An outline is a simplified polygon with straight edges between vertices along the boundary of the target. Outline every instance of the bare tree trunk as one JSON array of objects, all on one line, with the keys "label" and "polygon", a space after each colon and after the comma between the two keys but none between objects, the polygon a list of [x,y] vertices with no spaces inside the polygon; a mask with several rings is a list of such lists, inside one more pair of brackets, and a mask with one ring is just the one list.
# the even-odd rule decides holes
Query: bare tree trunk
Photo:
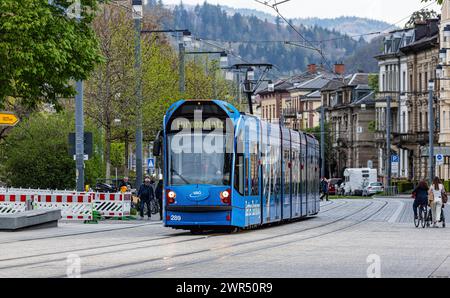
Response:
[{"label": "bare tree trunk", "polygon": [[125,146],[124,150],[125,156],[124,173],[126,177],[127,176],[129,175],[128,161],[129,157],[129,139],[128,130],[126,130],[125,133]]},{"label": "bare tree trunk", "polygon": [[106,128],[105,147],[105,157],[106,169],[106,173],[105,177],[106,179],[110,179],[111,175],[111,127],[107,126]]}]

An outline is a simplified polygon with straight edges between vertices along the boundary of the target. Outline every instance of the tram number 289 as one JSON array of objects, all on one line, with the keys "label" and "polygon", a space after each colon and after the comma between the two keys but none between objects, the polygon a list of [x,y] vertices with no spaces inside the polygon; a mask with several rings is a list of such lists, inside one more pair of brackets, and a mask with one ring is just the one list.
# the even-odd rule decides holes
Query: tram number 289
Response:
[{"label": "tram number 289", "polygon": [[183,218],[179,215],[171,215],[170,218],[171,221],[181,221],[182,219]]}]

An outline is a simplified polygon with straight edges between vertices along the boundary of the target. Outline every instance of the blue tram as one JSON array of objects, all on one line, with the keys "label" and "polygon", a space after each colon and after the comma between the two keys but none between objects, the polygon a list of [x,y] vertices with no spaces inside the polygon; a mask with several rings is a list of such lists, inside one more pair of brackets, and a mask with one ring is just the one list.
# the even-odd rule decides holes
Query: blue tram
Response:
[{"label": "blue tram", "polygon": [[[313,136],[263,121],[256,117],[241,113],[229,103],[217,100],[206,101],[196,100],[187,101],[183,100],[171,105],[164,118],[164,128],[161,133],[164,170],[164,225],[169,227],[194,231],[205,230],[234,229],[238,228],[247,229],[275,223],[294,220],[318,214],[320,209],[319,186],[320,181],[319,158],[319,143]],[[155,146],[155,156],[160,151],[161,141],[156,141]]]}]

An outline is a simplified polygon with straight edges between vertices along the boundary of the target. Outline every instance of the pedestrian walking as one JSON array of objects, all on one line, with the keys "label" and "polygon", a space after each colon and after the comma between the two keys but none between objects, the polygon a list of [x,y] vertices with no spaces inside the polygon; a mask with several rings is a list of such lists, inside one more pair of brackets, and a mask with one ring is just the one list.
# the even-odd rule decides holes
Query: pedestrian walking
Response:
[{"label": "pedestrian walking", "polygon": [[327,202],[328,200],[329,202],[329,184],[327,179],[325,178],[327,177],[323,177],[320,183],[321,188],[321,192],[322,194],[320,198],[323,201],[325,197]]},{"label": "pedestrian walking", "polygon": [[413,193],[414,199],[413,208],[415,219],[418,219],[418,209],[421,205],[426,207],[428,199],[428,192],[429,188],[428,183],[424,180],[422,180],[414,190]]},{"label": "pedestrian walking", "polygon": [[446,197],[445,189],[441,181],[438,177],[433,178],[433,183],[431,186],[429,190],[429,201],[432,212],[433,229],[434,228],[438,228],[437,223],[440,222],[442,209],[443,205],[443,200],[444,194]]},{"label": "pedestrian walking", "polygon": [[159,175],[159,181],[155,191],[156,198],[158,202],[159,206],[159,211],[161,221],[163,218],[163,204],[162,200],[163,194],[163,176],[161,175]]},{"label": "pedestrian walking", "polygon": [[154,193],[154,189],[152,183],[152,182],[149,176],[146,176],[144,182],[145,183],[140,186],[138,193],[138,197],[140,198],[140,215],[141,219],[144,219],[144,210],[145,206],[147,206],[148,218],[150,221],[151,217],[151,200],[153,200],[155,196]]}]

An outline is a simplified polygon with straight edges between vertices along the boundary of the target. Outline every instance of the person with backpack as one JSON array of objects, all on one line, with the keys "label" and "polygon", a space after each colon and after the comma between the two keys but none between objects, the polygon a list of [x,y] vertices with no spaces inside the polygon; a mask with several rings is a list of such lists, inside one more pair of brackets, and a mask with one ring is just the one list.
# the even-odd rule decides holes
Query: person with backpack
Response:
[{"label": "person with backpack", "polygon": [[446,203],[447,199],[447,195],[445,191],[445,189],[441,181],[438,177],[433,178],[433,183],[431,186],[429,190],[429,199],[428,197],[429,204],[431,208],[432,214],[433,228],[438,228],[437,223],[440,222],[441,217],[441,213],[444,205],[444,200]]},{"label": "person with backpack", "polygon": [[151,200],[153,200],[155,196],[153,187],[152,182],[149,176],[146,176],[144,182],[140,187],[138,192],[138,196],[140,199],[140,215],[141,219],[144,219],[144,210],[145,206],[147,206],[148,216],[149,221],[151,218]]}]

